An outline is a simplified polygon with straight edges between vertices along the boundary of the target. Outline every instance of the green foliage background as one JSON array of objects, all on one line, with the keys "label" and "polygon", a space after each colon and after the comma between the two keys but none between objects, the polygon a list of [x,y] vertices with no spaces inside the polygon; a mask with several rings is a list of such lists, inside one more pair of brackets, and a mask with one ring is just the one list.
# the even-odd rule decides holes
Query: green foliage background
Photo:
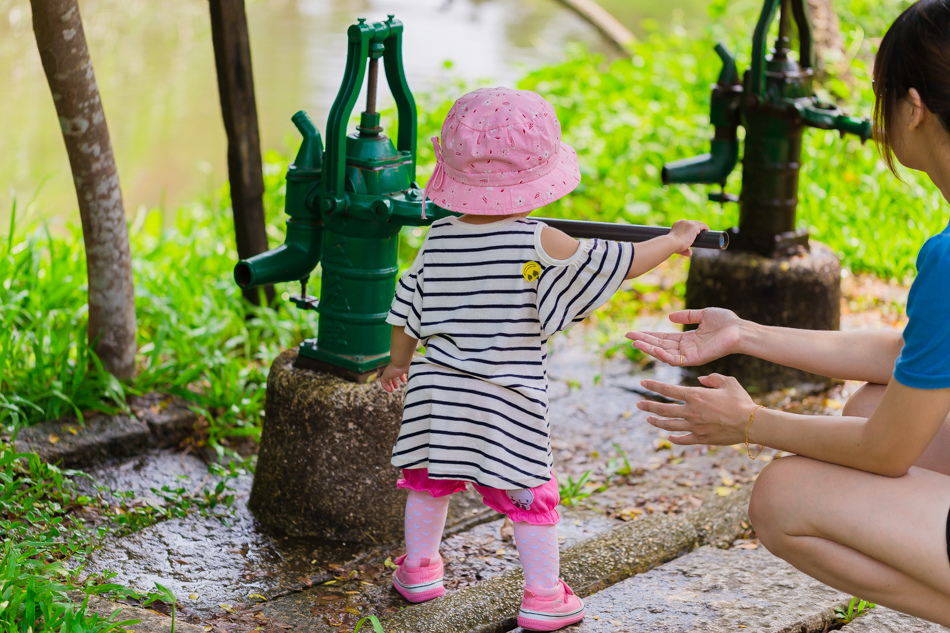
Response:
[{"label": "green foliage background", "polygon": [[[85,268],[79,228],[30,224],[11,228],[6,244],[0,243],[0,359],[0,424],[10,431],[43,420],[98,409],[123,409],[127,394],[157,390],[185,395],[209,422],[210,441],[217,446],[228,436],[258,435],[266,369],[277,353],[315,331],[315,316],[285,307],[253,309],[244,304],[230,274],[236,258],[226,189],[179,210],[174,225],[167,225],[158,209],[139,215],[130,223],[139,328],[139,374],[131,384],[122,385],[101,369],[86,342]],[[720,68],[711,48],[721,40],[735,53],[741,69],[748,65],[749,38],[759,2],[714,0],[711,9],[714,25],[698,33],[679,28],[658,30],[632,46],[633,58],[610,62],[579,48],[569,51],[566,61],[529,73],[518,85],[541,93],[554,104],[562,124],[564,139],[577,149],[584,180],[573,194],[542,210],[545,215],[617,222],[668,224],[681,217],[701,219],[720,229],[737,223],[737,206],[708,203],[706,187],[660,186],[659,175],[663,162],[706,152],[712,131],[708,123],[709,88]],[[915,256],[925,238],[943,228],[947,219],[939,193],[927,179],[906,172],[904,184],[886,171],[872,146],[817,129],[805,133],[799,221],[814,237],[833,246],[848,269],[906,281],[913,277]],[[826,99],[844,101],[852,112],[869,115],[872,102],[869,70],[878,37],[908,1],[850,0],[836,4],[848,50],[846,59],[830,61],[832,77],[823,83]],[[429,138],[437,133],[451,102],[472,85],[450,83],[418,96],[420,179],[424,182],[434,163]],[[282,241],[283,176],[288,159],[273,152],[267,154],[266,201],[272,245]],[[401,256],[405,265],[421,241],[422,231],[405,231]],[[731,176],[728,188],[737,193],[741,174]],[[850,79],[834,74],[848,68]]]}]

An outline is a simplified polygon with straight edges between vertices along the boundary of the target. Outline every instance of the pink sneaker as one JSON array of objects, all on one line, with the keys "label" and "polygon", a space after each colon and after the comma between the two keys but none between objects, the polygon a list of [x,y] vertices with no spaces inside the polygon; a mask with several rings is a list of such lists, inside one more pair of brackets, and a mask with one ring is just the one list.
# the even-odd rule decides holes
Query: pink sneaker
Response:
[{"label": "pink sneaker", "polygon": [[585,616],[584,604],[572,591],[563,580],[559,580],[557,585],[552,589],[545,591],[546,595],[542,595],[535,589],[525,589],[523,600],[517,619],[518,625],[525,629],[537,631],[554,631],[578,622]]},{"label": "pink sneaker", "polygon": [[400,567],[394,572],[393,587],[407,600],[413,603],[423,602],[445,595],[445,590],[443,584],[443,563],[441,557],[432,563],[428,557],[422,558],[418,567],[411,567],[405,565],[406,555],[402,555],[393,562]]}]

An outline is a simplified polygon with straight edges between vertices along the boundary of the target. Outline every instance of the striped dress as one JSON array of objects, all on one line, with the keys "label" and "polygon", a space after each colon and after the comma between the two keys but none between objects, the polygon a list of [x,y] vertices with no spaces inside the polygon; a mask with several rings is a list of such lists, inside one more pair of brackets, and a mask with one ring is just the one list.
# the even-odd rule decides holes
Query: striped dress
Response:
[{"label": "striped dress", "polygon": [[608,300],[622,283],[633,259],[632,244],[600,240],[585,241],[569,259],[554,260],[543,251],[540,239],[543,223],[526,218],[511,218],[487,224],[469,224],[452,217],[434,222],[411,268],[400,278],[387,321],[422,341],[426,354],[411,361],[401,428],[391,461],[398,468],[428,468],[429,478],[467,481],[495,489],[533,488],[551,480],[552,462],[547,392],[547,341],[552,334],[570,328]]}]

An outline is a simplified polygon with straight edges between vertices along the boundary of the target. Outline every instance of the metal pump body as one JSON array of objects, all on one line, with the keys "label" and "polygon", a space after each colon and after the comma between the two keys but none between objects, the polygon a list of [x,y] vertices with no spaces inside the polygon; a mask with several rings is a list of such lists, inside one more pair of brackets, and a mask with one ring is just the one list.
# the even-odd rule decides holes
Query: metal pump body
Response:
[{"label": "metal pump body", "polygon": [[[806,0],[765,0],[753,37],[751,64],[740,85],[734,58],[721,43],[714,49],[724,64],[718,80],[712,87],[711,122],[715,130],[710,154],[666,164],[662,172],[663,183],[700,183],[725,185],[726,178],[735,168],[739,156],[738,126],[743,125],[746,129],[741,193],[738,198],[721,192],[710,194],[710,199],[721,203],[738,201],[740,206],[739,226],[730,230],[732,248],[775,258],[808,251],[808,233],[795,227],[803,127],[807,126],[853,134],[865,141],[871,136],[871,122],[866,118],[849,116],[835,105],[821,102],[812,92],[815,61],[811,23]],[[790,58],[790,21],[793,17],[799,29],[799,61]],[[768,32],[779,12],[779,32],[774,50],[766,55]]]},{"label": "metal pump body", "polygon": [[[325,151],[319,133],[303,110],[291,118],[304,138],[294,162],[288,167],[286,191],[287,235],[284,245],[236,264],[235,281],[243,288],[279,282],[302,281],[301,294],[290,298],[301,309],[315,310],[320,314],[317,337],[301,342],[297,363],[301,366],[326,369],[358,381],[388,362],[391,327],[386,322],[398,272],[397,255],[398,235],[402,226],[423,226],[448,214],[430,202],[422,203],[423,192],[415,181],[416,161],[416,105],[405,78],[401,55],[403,24],[391,15],[384,21],[369,23],[362,19],[348,28],[348,51],[344,78],[327,120]],[[380,126],[380,116],[376,109],[376,83],[380,58],[398,112],[398,136],[395,146]],[[367,74],[367,101],[356,131],[348,135],[346,127]],[[322,267],[320,300],[306,293],[307,279],[319,263]]]}]

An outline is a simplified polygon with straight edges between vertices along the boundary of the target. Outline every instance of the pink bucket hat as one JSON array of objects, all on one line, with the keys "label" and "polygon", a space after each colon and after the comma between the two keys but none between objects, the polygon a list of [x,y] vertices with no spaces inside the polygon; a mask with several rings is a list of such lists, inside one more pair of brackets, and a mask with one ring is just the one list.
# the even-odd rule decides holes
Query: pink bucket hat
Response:
[{"label": "pink bucket hat", "polygon": [[442,146],[437,136],[432,138],[437,160],[436,168],[425,189],[426,196],[441,207],[455,212],[480,215],[503,215],[531,211],[557,200],[572,191],[581,182],[575,149],[561,141],[560,125],[553,107],[535,92],[498,87],[478,89],[462,96],[454,103],[441,129]]}]

